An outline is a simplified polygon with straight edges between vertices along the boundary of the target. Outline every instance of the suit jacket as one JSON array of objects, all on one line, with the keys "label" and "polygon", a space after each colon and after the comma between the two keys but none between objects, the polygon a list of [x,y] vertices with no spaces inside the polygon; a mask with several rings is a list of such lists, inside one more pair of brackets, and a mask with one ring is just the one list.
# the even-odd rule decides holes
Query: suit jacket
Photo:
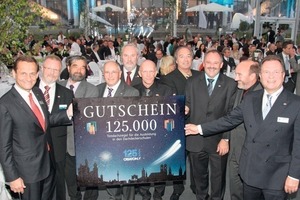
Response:
[{"label": "suit jacket", "polygon": [[[292,68],[297,68],[297,63],[295,59],[290,59],[289,61],[291,69]],[[283,55],[282,51],[281,53],[278,53],[277,55],[282,61],[285,67],[286,70],[287,68],[287,66],[286,68]],[[286,76],[289,76],[290,75],[288,70],[285,71]]]},{"label": "suit jacket", "polygon": [[235,69],[236,65],[234,59],[231,57],[228,58],[228,62],[223,56],[223,64],[221,70],[220,74],[221,73],[223,73],[225,69],[226,71],[227,69],[227,65],[229,65],[231,69],[231,71]]},{"label": "suit jacket", "polygon": [[[201,124],[207,122],[212,121],[219,118],[223,116],[232,110],[237,88],[234,80],[220,73],[216,82],[211,96],[209,96],[204,72],[200,73],[188,79],[186,86],[186,106],[188,106],[190,110],[190,122],[193,124]],[[186,137],[186,147],[188,151],[195,152],[201,152],[204,148],[212,153],[215,153],[219,142],[223,138],[223,134],[220,134],[209,137],[203,137],[199,135],[191,136]],[[229,136],[225,135],[224,138],[228,138]]]},{"label": "suit jacket", "polygon": [[[155,81],[151,86],[149,89],[150,89],[150,93],[149,96],[172,96],[173,94],[172,90],[169,86],[159,83],[157,82],[159,81]],[[140,96],[146,96],[145,87],[142,82],[134,87],[139,91]]]},{"label": "suit jacket", "polygon": [[[94,51],[93,50],[91,54],[91,59],[95,62],[97,63],[101,60],[98,60],[97,56],[96,56]],[[97,52],[96,51],[96,53],[97,53]],[[99,57],[100,59],[100,56]]]},{"label": "suit jacket", "polygon": [[[30,107],[14,87],[5,94],[0,100],[0,159],[4,172],[7,183],[15,180],[20,177],[24,180],[25,183],[34,183],[42,180],[49,176],[51,167],[54,163],[54,157],[52,149],[52,141],[50,133],[50,125],[62,125],[70,122],[65,111],[62,111],[57,114],[49,115],[47,106],[40,88],[34,87],[32,90],[38,101],[45,118],[46,127],[44,131]],[[48,152],[48,144],[50,148]]]},{"label": "suit jacket", "polygon": [[[140,76],[138,75],[139,67],[138,65],[136,68],[136,71],[132,80],[131,81],[131,85],[129,86],[133,86],[137,85],[142,82],[142,80]],[[124,73],[123,64],[121,67],[122,72],[121,81],[125,83],[126,83],[126,81],[124,77]]]},{"label": "suit jacket", "polygon": [[[84,98],[95,97],[99,97],[99,92],[96,86],[95,86],[90,83],[89,84],[86,80],[82,80],[84,81],[81,81],[77,89],[74,94],[75,98]],[[64,81],[60,81],[59,84],[66,87],[68,80],[62,80]]]},{"label": "suit jacket", "polygon": [[[95,97],[99,97],[99,92],[96,86],[93,85],[89,83],[85,80],[84,80],[82,81],[81,81],[77,89],[74,94],[75,98],[84,98]],[[69,126],[68,128],[67,126],[67,151],[71,156],[75,156],[74,136],[74,128],[73,126]],[[62,86],[66,86],[68,81],[69,80],[65,80],[58,83],[62,85]]]},{"label": "suit jacket", "polygon": [[[187,80],[185,76],[176,68],[176,69],[167,75],[166,76],[162,76],[160,80],[161,82],[162,83],[167,85],[172,88],[173,93],[177,94],[178,95],[185,95],[185,88]],[[200,73],[200,72],[195,70],[191,70],[192,74],[192,78],[195,75]]]},{"label": "suit jacket", "polygon": [[[122,97],[122,96],[126,97],[135,96],[139,96],[139,91],[138,91],[134,88],[121,81],[121,82],[117,90],[114,95],[114,97]],[[107,84],[106,83],[102,83],[97,86],[97,87],[99,91],[99,97],[103,97],[105,89],[106,89]]]},{"label": "suit jacket", "polygon": [[[230,146],[229,157],[235,157],[234,161],[236,161],[239,163],[240,154],[241,156],[242,147],[244,143],[246,135],[246,131],[244,125],[245,124],[242,124],[240,125],[231,131],[230,140]],[[238,106],[241,102],[243,98],[244,95],[248,95],[246,94],[244,94],[244,90],[238,89],[236,95],[236,97],[234,103],[234,107]],[[256,91],[262,89],[261,83],[257,82],[246,92]]]},{"label": "suit jacket", "polygon": [[241,155],[239,172],[244,182],[251,186],[263,189],[283,190],[286,179],[288,175],[295,178],[300,179],[300,106],[300,97],[299,97],[284,89],[275,102],[265,119],[262,118],[262,106],[263,90],[254,91],[246,95],[242,103],[238,106],[229,114],[213,122],[203,124],[202,128],[204,135],[210,135],[222,131],[229,130],[244,122],[246,131],[246,136]]},{"label": "suit jacket", "polygon": [[[66,146],[67,136],[67,126],[58,126],[54,127],[51,127],[50,132],[51,130],[51,137],[52,137],[54,153],[56,162],[57,162],[61,161],[65,159]],[[67,106],[66,108],[71,104],[74,97],[74,95],[72,91],[64,87],[57,83],[56,84],[55,97],[53,106],[51,112],[51,114],[57,113],[64,109],[63,106]]]}]

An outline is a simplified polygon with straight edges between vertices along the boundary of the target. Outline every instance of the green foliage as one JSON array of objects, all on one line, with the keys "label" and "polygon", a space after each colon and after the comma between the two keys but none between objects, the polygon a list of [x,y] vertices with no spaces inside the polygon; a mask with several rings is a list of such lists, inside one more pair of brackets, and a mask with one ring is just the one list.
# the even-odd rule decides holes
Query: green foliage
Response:
[{"label": "green foliage", "polygon": [[245,32],[243,31],[247,31],[250,27],[250,24],[248,22],[244,21],[243,21],[240,23],[239,30]]},{"label": "green foliage", "polygon": [[18,53],[12,51],[17,51],[21,48],[23,44],[23,40],[27,37],[28,33],[28,27],[34,23],[39,17],[42,14],[40,8],[36,6],[27,0],[5,0],[0,3],[0,60],[9,66],[13,62],[12,58],[14,53]]}]

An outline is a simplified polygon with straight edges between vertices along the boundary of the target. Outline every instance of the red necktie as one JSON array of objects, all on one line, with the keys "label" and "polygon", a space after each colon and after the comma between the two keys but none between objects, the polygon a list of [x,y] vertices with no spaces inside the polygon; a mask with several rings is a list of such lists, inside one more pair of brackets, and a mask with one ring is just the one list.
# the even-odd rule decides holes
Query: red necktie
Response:
[{"label": "red necktie", "polygon": [[45,120],[40,110],[36,104],[35,103],[32,96],[32,93],[29,93],[29,99],[31,108],[38,120],[44,131],[45,131]]},{"label": "red necktie", "polygon": [[49,92],[50,88],[47,84],[44,88],[45,88],[44,97],[46,102],[49,108],[50,102],[50,97]]},{"label": "red necktie", "polygon": [[126,82],[128,86],[129,85],[130,87],[131,83],[131,79],[130,74],[131,76],[131,71],[128,71],[127,74]]}]

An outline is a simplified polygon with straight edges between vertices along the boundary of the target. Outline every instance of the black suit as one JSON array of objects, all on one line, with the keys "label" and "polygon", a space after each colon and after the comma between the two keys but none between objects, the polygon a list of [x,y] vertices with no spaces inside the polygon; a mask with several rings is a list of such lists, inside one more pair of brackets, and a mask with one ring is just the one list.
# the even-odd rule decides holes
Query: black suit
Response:
[{"label": "black suit", "polygon": [[[175,93],[178,95],[184,95],[185,93],[185,89],[186,83],[188,79],[176,68],[176,69],[167,75],[162,77],[161,78],[161,83],[165,84],[172,88],[173,93]],[[192,74],[192,78],[195,75],[200,73],[200,72],[195,70],[191,70]]]},{"label": "black suit", "polygon": [[[222,138],[228,139],[226,133],[209,137],[201,137],[200,135],[192,136],[188,136],[186,139],[186,147],[189,152],[189,156],[191,163],[191,169],[193,174],[196,187],[196,196],[198,200],[208,198],[209,175],[210,175],[211,187],[211,199],[222,199],[223,197],[225,187],[225,176],[227,155],[221,156],[216,152],[218,144]],[[215,80],[215,85],[211,96],[209,96],[207,84],[205,78],[205,73],[203,72],[188,79],[186,86],[186,105],[190,110],[190,120],[192,124],[198,124],[208,122],[218,118],[224,115],[232,109],[235,97],[236,89],[236,82],[232,79],[220,73],[217,80]],[[208,163],[210,163],[210,170],[208,170]]]},{"label": "black suit", "polygon": [[26,188],[22,199],[26,199],[30,200],[35,199],[52,199],[53,197],[55,187],[54,180],[54,160],[52,140],[50,133],[50,125],[61,125],[70,123],[65,111],[62,111],[56,114],[50,115],[43,95],[39,88],[35,87],[31,90],[38,101],[45,119],[45,132],[30,107],[16,89],[15,86],[0,99],[0,159],[4,172],[7,183],[13,181],[20,177],[22,178],[27,188]]},{"label": "black suit", "polygon": [[[62,200],[66,199],[65,176],[66,151],[67,131],[67,126],[58,126],[54,127],[51,127],[50,131],[53,143],[53,147],[56,164],[56,191],[57,199]],[[53,102],[52,110],[51,111],[49,110],[51,114],[58,113],[62,110],[65,110],[71,104],[74,97],[73,92],[57,83],[55,85],[55,94],[54,99],[51,99],[51,95],[49,100]]]},{"label": "black suit", "polygon": [[[227,167],[229,177],[230,193],[231,200],[243,200],[243,184],[240,177],[238,172],[240,156],[241,154],[243,144],[245,140],[246,131],[243,123],[233,130],[231,131],[230,140],[230,149],[228,159],[228,169]],[[241,102],[243,98],[248,92],[255,91],[262,89],[261,83],[257,82],[245,92],[244,90],[238,89],[234,103],[234,107],[238,106]]]},{"label": "black suit", "polygon": [[[150,90],[149,95],[150,96],[171,96],[173,94],[172,90],[169,86],[159,83],[158,82],[156,79],[155,82],[149,87],[151,88],[147,88],[148,89]],[[135,86],[134,86],[139,92],[141,97],[142,96],[147,96],[146,93],[146,88],[142,83],[139,84]]]},{"label": "black suit", "polygon": [[92,51],[91,55],[91,59],[95,62],[97,63],[101,60],[99,60],[100,58],[98,54],[99,59],[97,58],[96,53],[99,54],[96,52]]},{"label": "black suit", "polygon": [[283,193],[286,178],[289,176],[300,180],[300,125],[300,99],[299,97],[284,89],[278,97],[265,119],[263,121],[262,112],[262,102],[264,90],[255,91],[247,94],[241,104],[234,109],[231,113],[213,122],[202,124],[202,130],[204,135],[209,135],[232,129],[244,122],[246,131],[246,138],[242,149],[239,172],[244,183],[255,188],[282,191]]},{"label": "black suit", "polygon": [[[147,88],[141,83],[135,86],[135,87],[139,92],[141,97],[142,96],[171,96],[172,94],[172,89],[166,85],[157,82],[159,81],[155,80],[155,82],[148,88]],[[156,185],[154,190],[153,197],[154,200],[161,199],[165,192],[165,185]],[[151,199],[151,194],[149,190],[150,188],[150,186],[139,186],[138,188],[143,200]],[[148,89],[151,91],[147,95],[145,90]]]},{"label": "black suit", "polygon": [[221,69],[220,73],[224,73],[224,71],[227,71],[227,67],[229,64],[230,68],[231,71],[235,69],[236,65],[234,59],[232,57],[226,58],[229,60],[226,60],[223,56],[223,65]]}]

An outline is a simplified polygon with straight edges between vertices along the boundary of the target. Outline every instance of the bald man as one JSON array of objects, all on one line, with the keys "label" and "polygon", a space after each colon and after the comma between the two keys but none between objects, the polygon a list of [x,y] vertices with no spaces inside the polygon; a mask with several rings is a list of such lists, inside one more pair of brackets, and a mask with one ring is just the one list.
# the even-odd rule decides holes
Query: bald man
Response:
[{"label": "bald man", "polygon": [[[239,160],[243,144],[245,139],[246,131],[243,123],[241,125],[235,128],[232,132],[230,138],[230,147],[228,165],[227,169],[229,173],[230,192],[231,200],[243,200],[243,184],[240,177],[238,173],[239,164]],[[238,89],[234,104],[234,108],[241,102],[244,96],[250,91],[255,91],[263,88],[262,87],[258,80],[259,67],[258,63],[251,60],[246,60],[237,65],[235,72],[236,74],[235,80],[237,83]]]},{"label": "bald man", "polygon": [[[169,96],[173,95],[172,90],[169,86],[162,84],[157,82],[156,78],[157,72],[156,64],[153,61],[149,60],[145,60],[141,65],[138,72],[140,77],[142,78],[142,83],[139,84],[135,86],[134,87],[139,90],[140,94],[140,96]],[[163,185],[155,185],[155,187],[153,195],[153,199],[156,200],[162,199],[162,197],[164,194],[165,190],[165,186]],[[141,195],[143,200],[149,200],[151,199],[150,186],[139,186],[138,190]]]}]

